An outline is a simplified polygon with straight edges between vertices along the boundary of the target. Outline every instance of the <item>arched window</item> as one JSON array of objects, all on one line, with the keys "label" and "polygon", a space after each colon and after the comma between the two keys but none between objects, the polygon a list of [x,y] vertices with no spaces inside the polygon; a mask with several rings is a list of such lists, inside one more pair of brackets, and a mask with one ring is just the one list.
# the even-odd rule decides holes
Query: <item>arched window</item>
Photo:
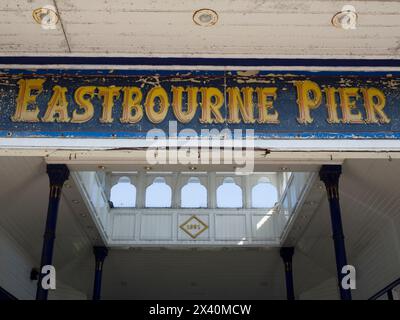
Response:
[{"label": "arched window", "polygon": [[130,177],[120,177],[117,183],[111,189],[110,196],[110,200],[114,207],[136,207],[136,188],[131,182]]},{"label": "arched window", "polygon": [[223,182],[217,189],[217,207],[222,208],[239,208],[243,207],[242,190],[240,186],[236,184],[233,178],[228,177],[223,180]]},{"label": "arched window", "polygon": [[202,208],[207,207],[207,190],[200,182],[199,178],[195,177],[191,177],[186,185],[182,187],[181,192],[181,208]]},{"label": "arched window", "polygon": [[278,195],[276,187],[271,184],[268,178],[263,177],[258,180],[258,182],[252,189],[251,195],[252,199],[252,208],[271,208],[275,205],[278,200]]},{"label": "arched window", "polygon": [[166,182],[164,177],[158,177],[154,179],[152,184],[146,188],[145,207],[155,207],[162,208],[171,207],[172,197],[172,191],[169,185]]}]

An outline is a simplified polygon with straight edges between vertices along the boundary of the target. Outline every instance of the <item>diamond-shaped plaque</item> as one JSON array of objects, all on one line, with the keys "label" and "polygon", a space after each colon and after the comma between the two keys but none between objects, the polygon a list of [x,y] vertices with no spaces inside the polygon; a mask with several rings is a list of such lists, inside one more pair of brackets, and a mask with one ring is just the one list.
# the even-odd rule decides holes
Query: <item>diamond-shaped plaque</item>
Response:
[{"label": "diamond-shaped plaque", "polygon": [[208,229],[208,226],[202,221],[194,215],[193,214],[190,218],[180,225],[180,228],[185,232],[191,237],[194,239],[207,229]]}]

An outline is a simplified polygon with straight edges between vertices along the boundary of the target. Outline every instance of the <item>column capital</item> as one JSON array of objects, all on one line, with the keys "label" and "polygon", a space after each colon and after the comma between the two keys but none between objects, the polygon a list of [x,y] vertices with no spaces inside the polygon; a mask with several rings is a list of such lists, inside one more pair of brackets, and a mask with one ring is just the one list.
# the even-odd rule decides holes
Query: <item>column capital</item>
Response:
[{"label": "column capital", "polygon": [[339,188],[339,179],[342,172],[342,166],[340,165],[323,165],[320,170],[319,175],[320,176],[320,180],[324,182],[326,189],[327,189],[328,199],[338,199],[339,197],[338,186]]},{"label": "column capital", "polygon": [[68,167],[64,164],[49,164],[47,165],[47,169],[46,171],[49,177],[50,183],[50,185],[55,185],[61,187],[64,183],[69,177],[69,171]]},{"label": "column capital", "polygon": [[321,182],[322,181],[327,185],[338,184],[339,179],[342,172],[342,166],[340,165],[323,165],[321,168],[319,174]]},{"label": "column capital", "polygon": [[294,247],[282,247],[280,250],[280,255],[284,262],[291,262],[294,254]]},{"label": "column capital", "polygon": [[99,261],[104,262],[105,259],[108,254],[108,250],[107,247],[101,246],[94,246],[93,248],[93,252],[95,256],[96,261]]}]

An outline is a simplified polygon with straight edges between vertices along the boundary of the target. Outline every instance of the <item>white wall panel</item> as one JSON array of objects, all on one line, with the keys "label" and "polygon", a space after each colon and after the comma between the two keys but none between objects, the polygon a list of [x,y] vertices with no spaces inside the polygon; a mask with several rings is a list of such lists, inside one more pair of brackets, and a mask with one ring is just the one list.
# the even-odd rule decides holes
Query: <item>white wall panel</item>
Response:
[{"label": "white wall panel", "polygon": [[142,214],[141,221],[140,240],[172,240],[172,214]]},{"label": "white wall panel", "polygon": [[252,230],[252,239],[255,240],[266,240],[270,239],[272,240],[279,237],[279,234],[275,231],[277,221],[276,220],[276,215],[269,215],[263,214],[265,215],[253,215],[251,216]]},{"label": "white wall panel", "polygon": [[112,239],[115,240],[134,240],[135,236],[135,222],[136,216],[131,214],[115,214],[113,220],[112,235]]},{"label": "white wall panel", "polygon": [[241,241],[249,239],[246,235],[246,215],[242,214],[215,214],[215,240],[234,240]]}]

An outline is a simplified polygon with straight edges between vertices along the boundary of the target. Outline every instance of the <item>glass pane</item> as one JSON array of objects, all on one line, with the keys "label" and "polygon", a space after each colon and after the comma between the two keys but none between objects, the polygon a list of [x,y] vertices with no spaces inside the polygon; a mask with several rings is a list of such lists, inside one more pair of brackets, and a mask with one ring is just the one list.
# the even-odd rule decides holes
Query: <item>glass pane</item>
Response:
[{"label": "glass pane", "polygon": [[166,183],[165,179],[161,177],[157,177],[150,186],[147,187],[146,192],[145,207],[161,207],[165,208],[167,207],[171,207],[172,197],[172,192],[170,186]]},{"label": "glass pane", "polygon": [[118,179],[118,183],[114,185],[111,189],[110,196],[110,200],[113,204],[114,207],[136,207],[136,186],[132,185],[130,179],[127,177],[122,177]]},{"label": "glass pane", "polygon": [[239,208],[243,207],[242,194],[242,190],[240,186],[235,183],[233,178],[228,177],[224,179],[223,183],[217,188],[217,207],[222,208]]},{"label": "glass pane", "polygon": [[252,207],[255,208],[273,208],[278,200],[278,195],[276,187],[271,184],[271,183],[264,181],[260,179],[257,185],[255,185],[252,189]]},{"label": "glass pane", "polygon": [[203,207],[203,208],[207,207],[207,189],[201,184],[199,179],[195,177],[191,177],[186,185],[182,187],[181,192],[181,207],[186,208],[198,208]]}]

